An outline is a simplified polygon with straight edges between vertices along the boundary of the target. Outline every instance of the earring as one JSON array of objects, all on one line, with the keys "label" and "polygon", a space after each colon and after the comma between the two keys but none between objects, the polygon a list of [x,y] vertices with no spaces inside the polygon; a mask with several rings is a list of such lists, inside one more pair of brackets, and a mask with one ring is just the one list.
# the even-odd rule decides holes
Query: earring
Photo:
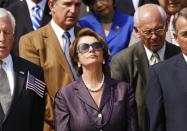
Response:
[{"label": "earring", "polygon": [[79,62],[78,65],[79,69],[81,66],[81,64]]},{"label": "earring", "polygon": [[105,64],[105,60],[103,60],[102,64]]}]

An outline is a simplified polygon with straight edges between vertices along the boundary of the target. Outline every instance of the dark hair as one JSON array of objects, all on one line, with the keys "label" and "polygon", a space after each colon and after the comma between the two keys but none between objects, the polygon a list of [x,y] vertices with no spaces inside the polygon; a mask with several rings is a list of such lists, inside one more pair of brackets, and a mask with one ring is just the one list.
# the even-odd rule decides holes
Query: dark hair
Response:
[{"label": "dark hair", "polygon": [[[85,5],[89,6],[93,5],[96,1],[97,0],[82,0],[82,1]],[[113,4],[115,7],[115,0],[113,0]]]},{"label": "dark hair", "polygon": [[102,38],[100,35],[88,28],[84,28],[79,31],[77,36],[76,37],[76,38],[70,48],[70,55],[72,62],[73,65],[77,72],[78,76],[79,76],[83,73],[82,68],[83,67],[78,67],[78,54],[76,50],[77,50],[77,46],[79,41],[81,37],[87,36],[91,36],[96,38],[98,41],[99,42],[104,45],[103,53],[103,57],[105,61],[105,65],[104,63],[102,67],[104,75],[110,76],[110,70],[109,65],[110,57],[107,44],[106,43]]},{"label": "dark hair", "polygon": [[182,9],[177,13],[175,15],[173,21],[173,26],[175,31],[177,31],[176,28],[176,23],[179,17],[183,17],[183,18],[187,19],[187,7],[186,7]]}]

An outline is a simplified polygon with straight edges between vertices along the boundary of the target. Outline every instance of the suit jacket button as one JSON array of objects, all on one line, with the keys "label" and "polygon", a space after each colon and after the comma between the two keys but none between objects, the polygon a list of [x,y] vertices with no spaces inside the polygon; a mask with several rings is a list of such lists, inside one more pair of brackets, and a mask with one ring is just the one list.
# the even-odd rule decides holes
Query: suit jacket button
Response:
[{"label": "suit jacket button", "polygon": [[98,115],[98,118],[102,118],[102,114],[100,112]]}]

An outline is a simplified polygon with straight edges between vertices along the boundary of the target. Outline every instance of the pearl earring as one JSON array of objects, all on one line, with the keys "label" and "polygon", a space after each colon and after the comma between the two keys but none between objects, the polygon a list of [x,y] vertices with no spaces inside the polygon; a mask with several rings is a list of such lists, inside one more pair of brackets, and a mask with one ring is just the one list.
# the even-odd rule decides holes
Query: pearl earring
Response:
[{"label": "pearl earring", "polygon": [[81,64],[79,62],[78,65],[79,69],[81,66]]},{"label": "pearl earring", "polygon": [[105,64],[105,61],[103,60],[102,64]]}]

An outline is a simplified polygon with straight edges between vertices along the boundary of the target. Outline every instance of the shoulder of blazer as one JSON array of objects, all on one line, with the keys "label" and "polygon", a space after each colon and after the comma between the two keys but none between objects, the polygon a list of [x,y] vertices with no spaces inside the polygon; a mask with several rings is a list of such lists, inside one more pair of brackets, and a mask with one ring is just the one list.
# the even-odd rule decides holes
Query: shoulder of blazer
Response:
[{"label": "shoulder of blazer", "polygon": [[47,37],[45,36],[50,36],[51,33],[54,32],[50,24],[50,21],[48,24],[42,27],[37,30],[32,31],[20,37],[34,38],[41,37],[42,36]]},{"label": "shoulder of blazer", "polygon": [[123,60],[121,61],[125,60],[126,61],[133,60],[134,57],[138,57],[143,56],[144,58],[145,52],[145,48],[144,50],[143,43],[142,42],[138,42],[129,47],[124,49],[114,56],[113,58],[119,58]]},{"label": "shoulder of blazer", "polygon": [[[41,67],[22,58],[13,54],[11,54],[13,61],[13,65],[14,71],[20,74],[21,73],[23,75],[27,75],[27,73],[28,71],[32,73],[33,75],[37,77],[41,80],[44,81],[44,77],[43,70]],[[26,74],[23,74],[24,73]]]},{"label": "shoulder of blazer", "polygon": [[165,55],[166,60],[167,59],[171,57],[180,53],[181,51],[181,49],[177,46],[168,42],[166,42],[166,46]]}]

